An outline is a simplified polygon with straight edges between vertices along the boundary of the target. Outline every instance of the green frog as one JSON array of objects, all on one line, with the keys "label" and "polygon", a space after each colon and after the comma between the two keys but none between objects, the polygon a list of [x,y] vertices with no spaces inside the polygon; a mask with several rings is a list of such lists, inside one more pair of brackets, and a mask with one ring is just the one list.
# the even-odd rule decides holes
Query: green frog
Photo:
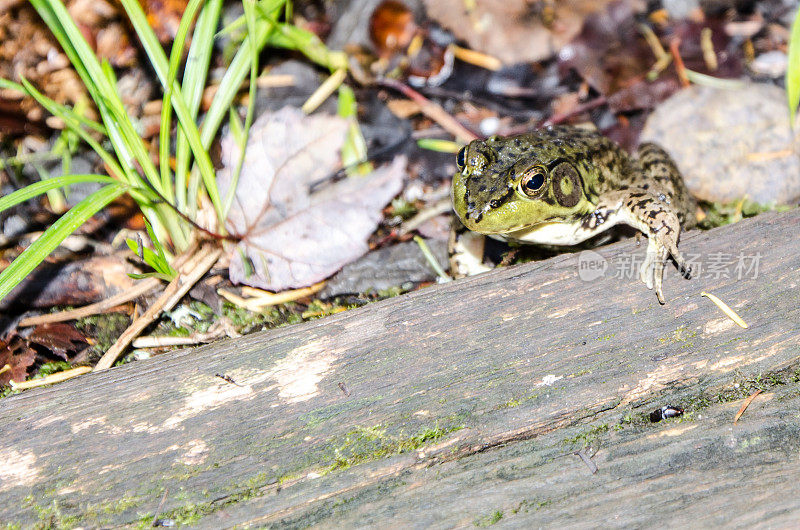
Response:
[{"label": "green frog", "polygon": [[493,136],[485,140],[475,140],[460,150],[456,159],[458,170],[453,179],[452,196],[454,210],[463,226],[456,230],[451,240],[451,270],[457,277],[482,271],[483,236],[471,235],[462,228],[502,240],[551,246],[577,245],[619,224],[630,225],[648,237],[647,255],[640,269],[640,277],[647,287],[654,290],[660,303],[666,303],[661,286],[666,259],[671,256],[685,277],[690,278],[691,270],[677,246],[681,230],[694,226],[696,205],[688,191],[674,162],[663,149],[652,143],[641,144],[634,159],[614,142],[595,131],[569,126],[555,126],[526,134],[508,137]]}]

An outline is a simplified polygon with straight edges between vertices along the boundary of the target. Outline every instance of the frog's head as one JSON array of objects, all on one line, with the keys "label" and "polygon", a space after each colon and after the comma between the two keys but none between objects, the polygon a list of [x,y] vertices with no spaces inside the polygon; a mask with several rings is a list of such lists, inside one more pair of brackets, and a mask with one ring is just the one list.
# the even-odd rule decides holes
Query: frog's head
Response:
[{"label": "frog's head", "polygon": [[547,134],[534,133],[505,138],[494,136],[484,141],[475,140],[460,150],[457,156],[458,171],[453,179],[452,198],[455,212],[468,229],[485,234],[507,234],[543,223],[570,221],[594,209],[586,195],[580,170],[585,172],[585,167],[571,156],[569,145]]}]

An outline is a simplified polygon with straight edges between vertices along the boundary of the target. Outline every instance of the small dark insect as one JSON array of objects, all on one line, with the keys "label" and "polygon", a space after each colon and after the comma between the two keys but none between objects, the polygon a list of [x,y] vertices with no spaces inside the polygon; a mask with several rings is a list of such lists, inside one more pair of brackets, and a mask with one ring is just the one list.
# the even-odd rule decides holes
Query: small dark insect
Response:
[{"label": "small dark insect", "polygon": [[238,384],[234,379],[227,375],[218,373],[214,375],[230,383],[240,387],[243,385]]},{"label": "small dark insect", "polygon": [[164,518],[162,519],[157,519],[153,522],[152,526],[155,527],[172,527],[176,526],[176,521],[172,519]]},{"label": "small dark insect", "polygon": [[649,417],[651,422],[658,422],[665,419],[677,417],[681,416],[684,412],[684,409],[674,406],[669,405],[665,405],[658,409],[657,409],[650,413]]},{"label": "small dark insect", "polygon": [[351,394],[344,382],[339,382],[338,385],[340,389],[344,394],[348,398]]}]

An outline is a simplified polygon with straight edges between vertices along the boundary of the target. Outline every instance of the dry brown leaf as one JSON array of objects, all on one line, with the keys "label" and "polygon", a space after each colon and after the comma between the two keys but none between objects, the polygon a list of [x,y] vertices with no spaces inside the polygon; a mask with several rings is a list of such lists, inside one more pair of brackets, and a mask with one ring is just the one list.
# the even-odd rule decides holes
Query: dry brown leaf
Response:
[{"label": "dry brown leaf", "polygon": [[467,42],[470,47],[498,58],[506,64],[538,61],[550,58],[579,33],[585,16],[604,8],[610,0],[567,0],[555,2],[531,2],[527,0],[512,0],[484,2],[475,2],[472,10],[467,9],[468,4],[462,0],[424,0],[428,15],[444,27],[453,32],[456,37]]},{"label": "dry brown leaf", "polygon": [[11,369],[0,374],[0,385],[6,385],[11,380],[18,382],[26,379],[28,375],[28,369],[34,364],[36,356],[35,350],[29,346],[28,342],[15,335],[14,335],[5,340],[0,340],[0,369],[8,364]]},{"label": "dry brown leaf", "polygon": [[[368,250],[366,241],[382,217],[381,209],[400,191],[405,171],[405,158],[399,157],[390,165],[379,168],[367,176],[346,178],[336,182],[325,182],[341,166],[340,153],[349,123],[336,116],[317,114],[309,116],[294,108],[286,107],[279,111],[263,115],[253,124],[234,201],[228,217],[228,231],[242,238],[232,251],[229,273],[231,281],[274,291],[308,286],[330,276],[344,265],[358,258]],[[229,134],[222,140],[222,157],[225,168],[218,173],[220,192],[224,197],[230,185],[232,172],[240,155],[235,140]]]}]

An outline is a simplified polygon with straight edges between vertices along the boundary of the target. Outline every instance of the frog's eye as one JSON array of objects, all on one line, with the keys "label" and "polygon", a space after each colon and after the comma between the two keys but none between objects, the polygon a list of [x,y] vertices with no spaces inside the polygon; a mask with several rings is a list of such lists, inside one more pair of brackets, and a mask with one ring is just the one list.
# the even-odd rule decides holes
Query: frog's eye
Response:
[{"label": "frog's eye", "polygon": [[463,170],[465,166],[466,160],[466,154],[467,146],[463,146],[457,154],[456,161],[457,167],[459,171]]},{"label": "frog's eye", "polygon": [[545,169],[537,166],[529,169],[525,171],[519,183],[519,191],[524,195],[531,198],[537,197],[543,189],[546,179]]}]

